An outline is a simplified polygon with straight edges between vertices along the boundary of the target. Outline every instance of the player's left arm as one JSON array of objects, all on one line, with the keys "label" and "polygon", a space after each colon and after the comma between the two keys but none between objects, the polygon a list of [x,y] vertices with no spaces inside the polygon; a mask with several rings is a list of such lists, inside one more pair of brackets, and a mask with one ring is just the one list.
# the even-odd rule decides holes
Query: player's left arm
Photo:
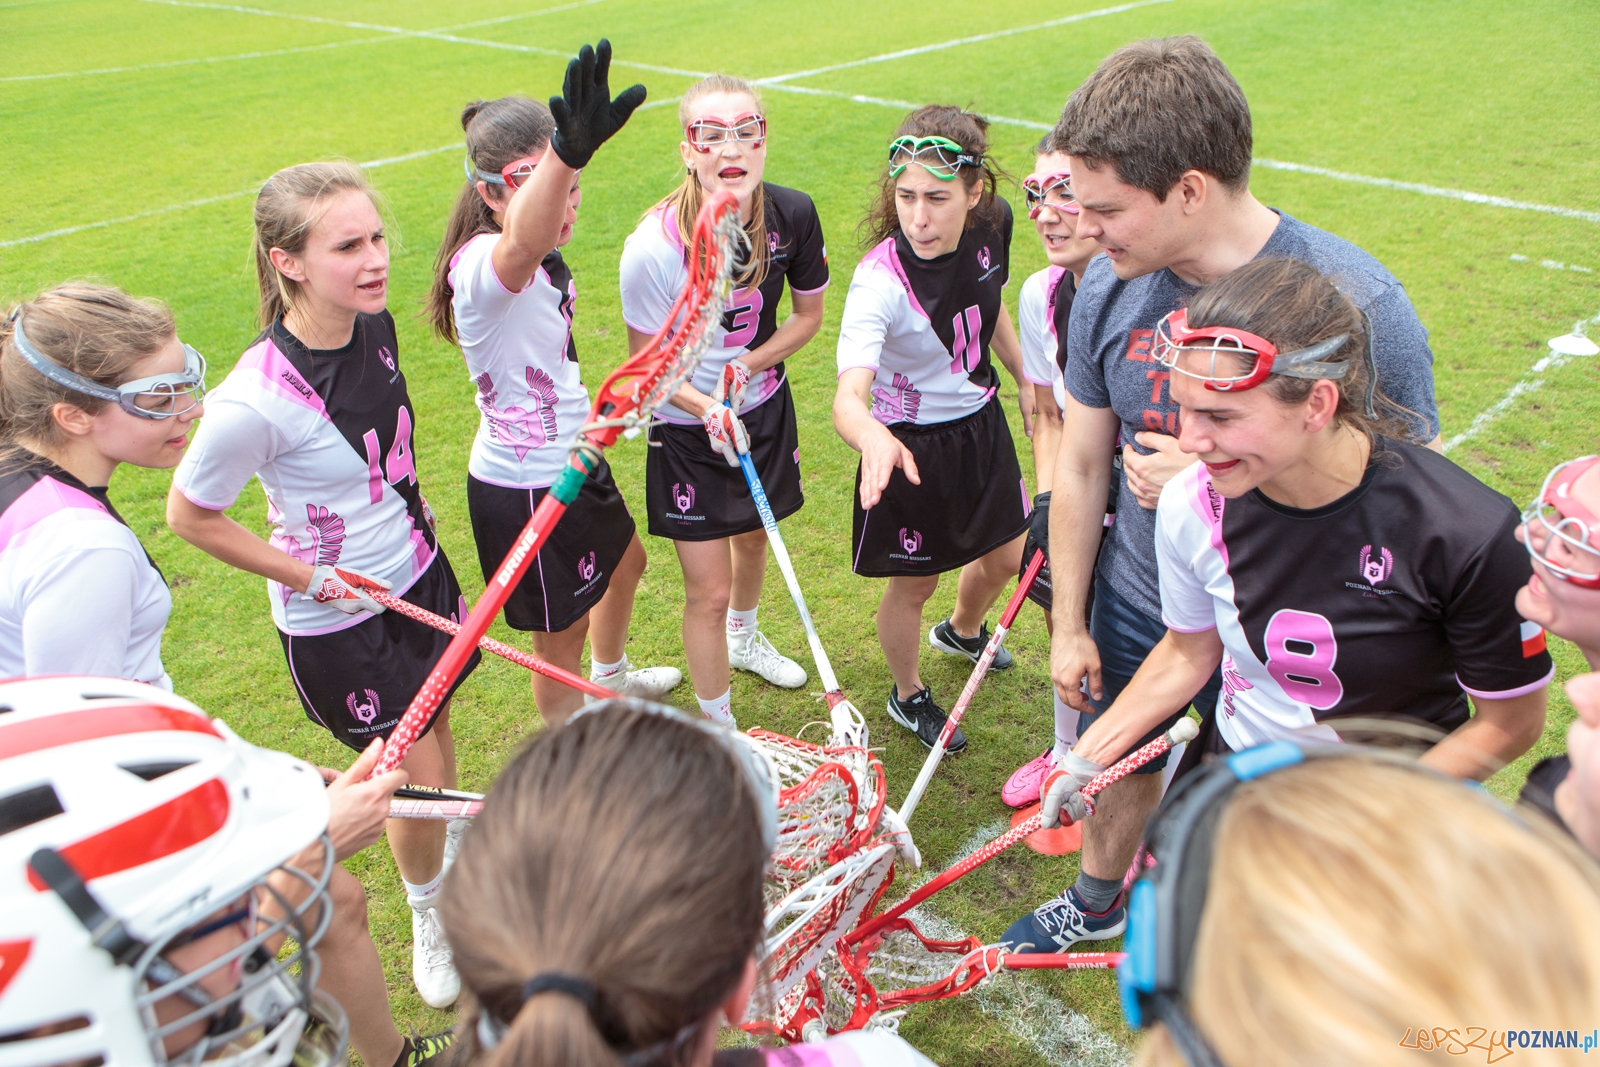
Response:
[{"label": "player's left arm", "polygon": [[1471,698],[1475,713],[1471,719],[1421,757],[1423,763],[1454,777],[1482,781],[1529,750],[1542,736],[1546,718],[1548,686],[1508,699]]},{"label": "player's left arm", "polygon": [[737,359],[749,367],[752,376],[779,363],[797,352],[813,339],[820,330],[824,313],[825,291],[807,293],[791,293],[792,312],[778,327],[766,342]]},{"label": "player's left arm", "polygon": [[1035,407],[1033,387],[1024,372],[1022,347],[1007,307],[1002,301],[991,345],[1001,363],[1012,376],[1018,387],[1019,405],[1026,435],[1032,437]]}]

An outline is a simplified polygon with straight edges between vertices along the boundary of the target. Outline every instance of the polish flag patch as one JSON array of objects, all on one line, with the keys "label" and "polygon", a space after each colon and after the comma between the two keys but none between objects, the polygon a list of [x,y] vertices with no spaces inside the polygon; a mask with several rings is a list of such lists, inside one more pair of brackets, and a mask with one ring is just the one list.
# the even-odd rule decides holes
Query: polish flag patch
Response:
[{"label": "polish flag patch", "polygon": [[1539,625],[1526,621],[1522,621],[1519,628],[1519,634],[1524,658],[1531,658],[1547,651],[1547,644],[1544,630]]}]

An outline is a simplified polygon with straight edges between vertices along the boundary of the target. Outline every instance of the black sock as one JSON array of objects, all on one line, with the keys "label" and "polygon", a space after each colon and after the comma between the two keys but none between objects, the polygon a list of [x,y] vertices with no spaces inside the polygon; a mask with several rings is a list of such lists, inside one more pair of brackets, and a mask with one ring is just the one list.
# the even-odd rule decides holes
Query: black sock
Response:
[{"label": "black sock", "polygon": [[1102,879],[1080,872],[1074,887],[1076,894],[1082,902],[1086,911],[1098,915],[1108,912],[1115,906],[1122,889],[1122,881],[1118,879],[1114,880]]}]

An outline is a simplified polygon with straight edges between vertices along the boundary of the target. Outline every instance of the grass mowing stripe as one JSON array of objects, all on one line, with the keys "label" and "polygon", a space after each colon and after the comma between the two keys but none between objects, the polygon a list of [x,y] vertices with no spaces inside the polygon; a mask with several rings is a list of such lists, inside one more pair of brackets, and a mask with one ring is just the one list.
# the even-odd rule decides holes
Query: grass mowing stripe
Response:
[{"label": "grass mowing stripe", "polygon": [[1253,164],[1269,169],[1309,174],[1336,180],[1370,185],[1504,208],[1544,213],[1591,222],[1600,223],[1600,212],[1583,210],[1516,200],[1468,191],[1356,174],[1307,165],[1262,158],[1255,158]]},{"label": "grass mowing stripe", "polygon": [[757,79],[755,85],[767,86],[794,79],[925,54],[969,44],[978,43],[1116,14],[1143,7],[1174,2],[1174,0],[1138,0],[1134,2],[1072,15],[1037,24],[980,34],[839,63],[769,78]]}]

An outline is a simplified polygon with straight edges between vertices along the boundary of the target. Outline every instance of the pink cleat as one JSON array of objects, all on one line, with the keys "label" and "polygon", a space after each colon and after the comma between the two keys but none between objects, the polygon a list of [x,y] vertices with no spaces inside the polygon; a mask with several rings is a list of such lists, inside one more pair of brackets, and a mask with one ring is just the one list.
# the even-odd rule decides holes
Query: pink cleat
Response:
[{"label": "pink cleat", "polygon": [[1020,808],[1039,801],[1041,784],[1053,766],[1052,749],[1046,749],[1042,755],[1025,764],[1011,775],[1001,790],[1002,801],[1012,808]]}]

